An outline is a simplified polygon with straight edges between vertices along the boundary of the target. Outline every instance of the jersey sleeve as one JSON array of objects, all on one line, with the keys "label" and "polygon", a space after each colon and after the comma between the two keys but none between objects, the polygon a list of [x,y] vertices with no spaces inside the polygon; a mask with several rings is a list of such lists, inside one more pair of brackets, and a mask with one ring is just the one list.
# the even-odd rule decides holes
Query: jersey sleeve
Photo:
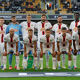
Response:
[{"label": "jersey sleeve", "polygon": [[53,25],[52,30],[53,31],[55,31],[56,27],[57,26]]},{"label": "jersey sleeve", "polygon": [[72,38],[74,40],[76,40],[76,35],[77,34],[73,33]]},{"label": "jersey sleeve", "polygon": [[72,29],[72,25],[73,26],[71,22],[69,29],[73,30]]},{"label": "jersey sleeve", "polygon": [[37,23],[35,23],[35,28],[38,29],[39,22]]},{"label": "jersey sleeve", "polygon": [[16,35],[15,39],[17,43],[19,41],[19,37]]},{"label": "jersey sleeve", "polygon": [[63,28],[64,26],[68,31],[68,28],[66,24],[63,24]]},{"label": "jersey sleeve", "polygon": [[72,37],[69,33],[68,35],[68,39],[71,40],[72,40]]},{"label": "jersey sleeve", "polygon": [[34,22],[34,28],[38,29],[36,27],[36,25],[37,23]]},{"label": "jersey sleeve", "polygon": [[19,25],[19,34],[22,35],[22,27],[23,26]]},{"label": "jersey sleeve", "polygon": [[52,28],[52,26],[50,22],[48,22],[49,24],[49,28]]},{"label": "jersey sleeve", "polygon": [[24,22],[21,22],[20,25],[23,26]]},{"label": "jersey sleeve", "polygon": [[7,35],[5,35],[4,38],[4,42],[5,42],[9,41],[7,39]]},{"label": "jersey sleeve", "polygon": [[51,40],[52,43],[55,42],[54,35],[53,37],[52,35]]}]

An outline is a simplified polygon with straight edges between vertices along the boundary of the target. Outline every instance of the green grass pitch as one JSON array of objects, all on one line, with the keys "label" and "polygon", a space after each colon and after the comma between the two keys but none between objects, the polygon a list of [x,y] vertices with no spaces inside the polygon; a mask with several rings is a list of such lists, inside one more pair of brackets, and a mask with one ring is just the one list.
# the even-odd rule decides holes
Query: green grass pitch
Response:
[{"label": "green grass pitch", "polygon": [[21,78],[0,78],[2,80],[80,80],[80,77],[23,77],[25,78],[19,77]]},{"label": "green grass pitch", "polygon": [[[50,66],[50,69],[48,69],[46,68],[46,59],[45,59],[45,56],[42,57],[44,58],[43,62],[44,62],[44,65],[43,66],[44,66],[44,69],[43,70],[38,69],[38,70],[34,70],[32,67],[31,69],[23,70],[23,68],[22,68],[22,59],[23,59],[23,55],[20,55],[20,67],[21,69],[20,70],[15,70],[14,67],[15,66],[15,56],[13,54],[12,67],[13,67],[13,70],[9,70],[9,62],[8,62],[8,58],[7,58],[7,69],[4,71],[3,70],[0,70],[0,72],[80,72],[80,55],[77,55],[77,66],[78,68],[76,70],[72,69],[70,70],[68,69],[68,56],[66,55],[66,69],[60,69],[59,71],[57,68],[56,70],[52,70],[52,56],[51,55],[49,56],[49,66]],[[73,65],[73,61],[72,61],[72,65]],[[8,57],[8,56],[7,57]]]}]

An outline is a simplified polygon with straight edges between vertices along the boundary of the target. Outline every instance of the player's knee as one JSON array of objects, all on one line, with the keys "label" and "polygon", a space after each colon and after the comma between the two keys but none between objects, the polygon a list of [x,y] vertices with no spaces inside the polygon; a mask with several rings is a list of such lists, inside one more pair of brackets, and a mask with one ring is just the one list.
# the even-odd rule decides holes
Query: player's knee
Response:
[{"label": "player's knee", "polygon": [[59,52],[57,52],[57,56],[60,56],[62,54]]},{"label": "player's knee", "polygon": [[15,54],[15,56],[19,56],[19,54]]},{"label": "player's knee", "polygon": [[43,56],[43,54],[40,54],[40,58],[44,57]]},{"label": "player's knee", "polygon": [[7,54],[3,54],[3,56],[7,56]]},{"label": "player's knee", "polygon": [[51,55],[54,57],[56,57],[56,52],[55,52]]},{"label": "player's knee", "polygon": [[34,54],[34,57],[37,57],[37,54]]},{"label": "player's knee", "polygon": [[71,53],[68,53],[68,56],[71,56]]}]

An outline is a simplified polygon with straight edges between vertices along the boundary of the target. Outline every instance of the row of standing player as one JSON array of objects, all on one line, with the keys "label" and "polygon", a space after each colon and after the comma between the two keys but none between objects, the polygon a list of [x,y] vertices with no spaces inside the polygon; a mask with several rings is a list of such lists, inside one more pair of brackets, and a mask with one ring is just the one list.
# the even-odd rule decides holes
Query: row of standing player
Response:
[{"label": "row of standing player", "polygon": [[[68,30],[67,26],[66,25],[62,23],[62,18],[60,15],[57,20],[59,22],[52,27],[50,23],[50,21],[49,23],[46,19],[46,16],[43,14],[41,18],[41,21],[37,23],[31,21],[31,17],[29,14],[27,17],[27,21],[23,22],[22,22],[19,26],[16,22],[16,18],[14,15],[12,18],[12,23],[8,26],[6,27],[8,28],[5,27],[3,26],[2,21],[1,23],[4,28],[2,29],[1,27],[1,40],[3,40],[4,35],[5,31],[5,29],[6,28],[6,32],[6,33],[10,33],[9,32],[13,27],[14,31],[13,32],[19,36],[20,35],[18,34],[23,34],[23,39],[25,40],[26,35],[28,34],[28,30],[31,28],[34,34],[34,30],[37,29],[38,29],[38,42],[37,40],[38,45],[37,45],[39,50],[40,48],[41,50],[40,39],[40,38],[43,34],[45,37],[45,32],[47,29],[51,29],[51,27],[53,32],[54,30],[55,34],[55,51],[58,55],[60,53],[56,52],[58,51],[57,48],[57,44],[56,46],[57,42],[57,34],[58,36],[61,32],[62,27],[64,27]],[[75,16],[75,21],[72,22],[70,26],[70,28],[72,31],[72,33],[76,31],[77,31],[77,26],[78,26],[80,22],[79,21],[79,14],[77,13],[75,14],[76,18]],[[15,68],[19,69],[19,65],[18,67],[19,63],[19,57],[17,54],[16,60],[16,67]],[[9,59],[9,65],[10,65],[9,69],[12,69],[12,65],[11,67],[12,61],[11,62],[12,58],[12,54],[10,54]],[[42,55],[40,55],[41,69],[43,69],[43,62]],[[76,68],[76,56],[75,54],[73,58],[74,62],[74,68]],[[2,61],[1,60],[2,64],[5,64],[6,58],[4,54]],[[54,56],[53,60],[54,64],[55,64],[56,58]],[[60,66],[60,60],[58,56],[58,63]],[[24,62],[25,64],[25,59],[27,58],[24,58],[23,61],[23,65],[25,65]],[[37,58],[33,59],[35,60],[34,63],[35,64],[37,60]],[[11,47],[10,53],[14,52],[13,51]],[[53,69],[55,69],[55,65],[54,65],[53,64]],[[2,43],[3,41],[1,41],[1,45],[4,45]],[[4,65],[4,70],[6,67],[6,65]],[[77,52],[76,48],[75,51],[74,49],[75,53]],[[0,21],[3,20],[2,17]],[[22,29],[22,33],[21,33],[21,29]],[[64,68],[64,64],[63,62],[63,66]],[[0,50],[1,51],[4,51],[2,50],[4,49]],[[15,23],[16,24],[16,28],[15,25]],[[47,41],[49,41],[48,38]],[[43,42],[45,41],[43,40],[42,40]],[[50,46],[48,45],[47,45],[48,47]],[[17,53],[18,55],[18,52],[16,52]],[[10,41],[12,41],[11,39]],[[0,52],[2,53],[4,52]],[[37,56],[36,54],[35,56]],[[69,63],[71,63],[70,61]],[[30,41],[31,43],[31,40]],[[19,44],[18,45],[19,47]],[[2,46],[1,47],[2,49]],[[64,60],[63,61],[64,63]]]}]

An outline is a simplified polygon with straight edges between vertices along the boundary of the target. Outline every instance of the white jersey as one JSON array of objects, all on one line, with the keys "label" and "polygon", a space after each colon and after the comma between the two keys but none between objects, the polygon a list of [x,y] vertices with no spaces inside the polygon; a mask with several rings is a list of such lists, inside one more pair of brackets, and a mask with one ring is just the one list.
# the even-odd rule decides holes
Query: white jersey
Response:
[{"label": "white jersey", "polygon": [[30,38],[27,36],[25,36],[24,40],[24,44],[26,44],[26,47],[34,48],[34,41],[38,42],[37,41],[37,37],[34,35],[33,34],[32,38]]},{"label": "white jersey", "polygon": [[10,52],[8,51],[13,50],[15,53],[16,51],[16,42],[20,41],[19,40],[18,36],[15,34],[14,34],[13,38],[10,38],[10,34],[9,32],[6,36],[5,34],[4,41],[5,42],[7,42],[7,51]]},{"label": "white jersey", "polygon": [[57,35],[61,34],[61,29],[62,27],[66,27],[67,29],[68,31],[68,29],[67,25],[62,23],[62,24],[59,25],[58,23],[54,25],[53,26],[52,31],[56,32],[55,33],[55,40],[57,36]]},{"label": "white jersey", "polygon": [[34,42],[36,41],[37,43],[37,38],[34,34],[32,37],[33,38],[30,38],[27,36],[24,37],[24,44],[26,44],[26,49],[28,53],[31,49],[32,53],[34,53]]},{"label": "white jersey", "polygon": [[45,35],[45,30],[51,28],[52,28],[52,26],[50,22],[46,21],[45,21],[43,24],[41,20],[40,23],[39,21],[36,25],[37,30],[38,28],[38,38],[41,39],[39,38],[43,35]]},{"label": "white jersey", "polygon": [[61,29],[62,27],[66,27],[68,31],[68,28],[65,23],[64,25],[63,23],[59,25],[58,23],[56,24],[54,24],[52,30],[53,31],[55,32],[55,51],[57,51],[57,40],[56,40],[58,35],[61,34]]},{"label": "white jersey", "polygon": [[0,36],[0,43],[3,43],[3,41],[5,33],[7,26],[6,24],[3,24],[3,26],[0,26],[0,32],[3,31],[5,32],[3,33],[1,33]]},{"label": "white jersey", "polygon": [[68,51],[69,43],[69,41],[73,40],[72,39],[71,35],[68,33],[66,33],[66,37],[65,35],[64,37],[62,33],[57,36],[57,41],[59,41],[60,52],[61,51]]},{"label": "white jersey", "polygon": [[28,35],[28,30],[29,28],[33,29],[33,34],[34,32],[34,28],[36,27],[36,23],[31,21],[29,24],[27,21],[25,21],[20,24],[22,27],[23,38],[26,36],[24,35]]},{"label": "white jersey", "polygon": [[43,21],[38,22],[36,25],[36,29],[38,29],[38,46],[37,44],[39,50],[40,48],[40,37],[43,35],[45,35],[45,30],[51,28],[52,28],[52,26],[50,22],[46,21],[43,23],[42,22]]},{"label": "white jersey", "polygon": [[80,25],[80,21],[77,22],[73,21],[72,21],[69,28],[70,30],[71,28],[73,34],[73,32],[77,32],[78,31],[74,29],[77,28],[78,25]]},{"label": "white jersey", "polygon": [[40,42],[44,43],[43,44],[43,51],[44,53],[47,49],[48,50],[52,53],[53,42],[55,42],[54,37],[53,35],[49,35],[51,36],[47,38],[46,35],[44,35],[40,38]]},{"label": "white jersey", "polygon": [[76,48],[78,51],[80,48],[80,35],[78,34],[78,30],[77,32],[73,33],[73,40],[77,41],[75,42]]}]

